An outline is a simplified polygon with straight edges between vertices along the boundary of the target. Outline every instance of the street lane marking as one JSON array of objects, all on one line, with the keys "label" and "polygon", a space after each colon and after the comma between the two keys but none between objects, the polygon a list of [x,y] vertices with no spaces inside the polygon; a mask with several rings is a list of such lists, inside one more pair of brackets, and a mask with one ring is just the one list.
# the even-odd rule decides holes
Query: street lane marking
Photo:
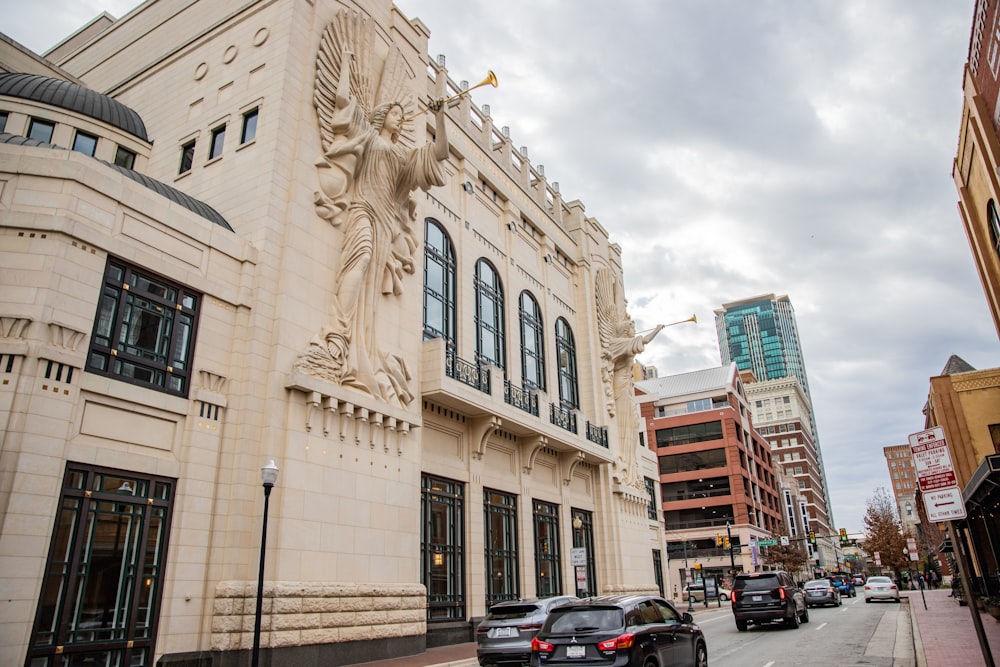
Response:
[{"label": "street lane marking", "polygon": [[765,664],[764,667],[772,667],[775,663],[775,661],[772,661]]},{"label": "street lane marking", "polygon": [[817,631],[818,631],[825,627],[829,623],[824,622],[814,629]]}]

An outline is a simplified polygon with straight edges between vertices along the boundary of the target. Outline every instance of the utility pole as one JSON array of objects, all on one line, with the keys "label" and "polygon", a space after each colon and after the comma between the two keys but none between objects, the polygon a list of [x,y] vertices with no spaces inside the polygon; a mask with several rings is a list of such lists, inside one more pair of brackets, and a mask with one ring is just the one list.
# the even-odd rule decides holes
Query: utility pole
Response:
[{"label": "utility pole", "polygon": [[683,543],[685,566],[685,589],[687,593],[688,601],[688,605],[687,612],[695,612],[692,595],[690,589],[690,571],[688,567],[687,546],[687,540],[685,536],[683,539]]}]

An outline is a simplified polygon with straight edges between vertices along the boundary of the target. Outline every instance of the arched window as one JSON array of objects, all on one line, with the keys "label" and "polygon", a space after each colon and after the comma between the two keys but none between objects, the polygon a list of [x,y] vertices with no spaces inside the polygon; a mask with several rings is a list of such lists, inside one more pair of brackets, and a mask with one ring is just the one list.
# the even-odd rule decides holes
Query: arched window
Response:
[{"label": "arched window", "polygon": [[482,361],[493,364],[501,368],[505,368],[505,356],[504,297],[498,274],[494,268],[488,261],[481,259],[476,262],[475,273],[476,312],[475,321],[477,336],[477,355]]},{"label": "arched window", "polygon": [[987,208],[989,229],[991,242],[996,252],[1000,255],[1000,215],[998,215],[997,209],[993,200],[989,200]]},{"label": "arched window", "polygon": [[527,291],[522,291],[520,298],[519,309],[522,353],[521,358],[523,383],[527,386],[536,387],[545,390],[545,377],[544,338],[541,312],[538,304],[534,297]]},{"label": "arched window", "polygon": [[455,297],[455,254],[450,238],[441,226],[434,220],[428,218],[425,222],[423,315],[423,331],[424,339],[443,338],[450,343],[454,344],[456,338]]},{"label": "arched window", "polygon": [[579,409],[579,395],[575,340],[570,326],[561,316],[556,323],[556,350],[558,370],[559,394],[560,401],[563,406],[574,409]]}]

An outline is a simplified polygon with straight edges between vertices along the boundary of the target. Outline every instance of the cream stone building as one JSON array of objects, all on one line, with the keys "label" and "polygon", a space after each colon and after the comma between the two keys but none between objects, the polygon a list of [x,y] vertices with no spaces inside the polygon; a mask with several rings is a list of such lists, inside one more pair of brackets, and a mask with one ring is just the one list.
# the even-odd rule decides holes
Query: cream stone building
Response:
[{"label": "cream stone building", "polygon": [[[632,360],[658,331],[638,337],[625,309],[621,250],[578,200],[567,201],[489,115],[451,78],[443,57],[428,57],[428,27],[384,1],[208,0],[184,3],[149,0],[119,20],[103,14],[41,58],[4,38],[0,92],[0,554],[0,652],[8,665],[244,665],[253,645],[259,568],[263,567],[260,644],[271,665],[335,665],[423,651],[428,646],[468,640],[490,603],[520,597],[666,590],[655,454],[640,444],[641,421],[632,400]],[[281,471],[265,505],[260,469],[271,460]]]}]

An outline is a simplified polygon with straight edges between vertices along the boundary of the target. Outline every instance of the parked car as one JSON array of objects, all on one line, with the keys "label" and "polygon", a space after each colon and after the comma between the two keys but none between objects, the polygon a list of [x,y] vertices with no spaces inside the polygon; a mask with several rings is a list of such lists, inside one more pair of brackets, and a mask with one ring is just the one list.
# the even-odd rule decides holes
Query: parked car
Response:
[{"label": "parked car", "polygon": [[856,597],[856,591],[854,583],[852,579],[845,575],[834,575],[830,577],[831,582],[838,588],[841,596]]},{"label": "parked car", "polygon": [[893,600],[898,603],[900,602],[900,596],[898,588],[891,578],[884,576],[869,576],[864,586],[865,603],[869,603],[873,600]]},{"label": "parked car", "polygon": [[595,596],[552,609],[543,626],[532,641],[530,667],[562,667],[582,664],[605,667],[645,667],[649,665],[688,667],[707,667],[707,645],[702,631],[689,613],[681,613],[672,604],[660,597],[643,595]]},{"label": "parked car", "polygon": [[758,624],[777,622],[783,622],[787,628],[797,628],[800,622],[806,624],[810,619],[803,592],[795,583],[787,572],[780,571],[744,573],[736,575],[732,592],[732,605],[736,626],[739,631],[746,631],[749,623]]},{"label": "parked car", "polygon": [[553,607],[579,599],[573,596],[554,596],[556,597],[525,599],[497,603],[490,608],[488,614],[478,625],[476,630],[477,656],[479,664],[484,667],[493,667],[501,665],[526,665],[529,661],[531,650],[531,642]]},{"label": "parked car", "polygon": [[[691,599],[695,602],[703,602],[705,598],[705,589],[703,580],[699,580],[689,586],[689,591]],[[717,598],[727,602],[730,598],[731,591],[727,588],[720,586],[714,588],[710,585],[710,590],[714,590],[715,595],[710,598],[710,601],[714,601]],[[684,602],[688,601],[688,594],[687,589],[684,595]]]},{"label": "parked car", "polygon": [[807,582],[804,587],[805,600],[807,607],[826,605],[841,606],[841,593],[837,586],[829,579],[817,579]]}]

